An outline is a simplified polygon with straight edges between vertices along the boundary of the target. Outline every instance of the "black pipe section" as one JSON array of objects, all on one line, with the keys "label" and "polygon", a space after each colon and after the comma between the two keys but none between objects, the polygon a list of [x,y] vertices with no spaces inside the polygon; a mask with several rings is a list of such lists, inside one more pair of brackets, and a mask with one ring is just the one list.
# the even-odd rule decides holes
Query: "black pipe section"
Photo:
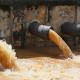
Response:
[{"label": "black pipe section", "polygon": [[64,34],[68,35],[73,37],[80,36],[80,24],[77,24],[69,22],[66,22],[62,24],[61,27],[61,33]]},{"label": "black pipe section", "polygon": [[31,4],[35,5],[33,4],[37,5],[41,4],[50,5],[48,4],[53,5],[73,5],[77,4],[80,5],[80,0],[33,0],[35,1],[31,0],[0,0],[0,5],[13,5],[13,6],[18,4],[22,5],[20,4],[26,4],[24,5],[29,4],[27,5]]},{"label": "black pipe section", "polygon": [[29,25],[28,30],[31,34],[35,35],[43,39],[44,39],[48,40],[49,38],[48,39],[49,36],[48,35],[50,27],[43,25],[42,25],[36,21],[33,22]]},{"label": "black pipe section", "polygon": [[[61,27],[61,35],[65,41],[69,41],[67,40],[70,39],[72,40],[74,47],[74,49],[77,49],[77,44],[79,44],[80,32],[80,24],[77,24],[69,22],[66,22],[62,24]],[[67,38],[68,38],[69,39],[67,39]],[[76,46],[76,47],[75,48],[75,46]]]}]

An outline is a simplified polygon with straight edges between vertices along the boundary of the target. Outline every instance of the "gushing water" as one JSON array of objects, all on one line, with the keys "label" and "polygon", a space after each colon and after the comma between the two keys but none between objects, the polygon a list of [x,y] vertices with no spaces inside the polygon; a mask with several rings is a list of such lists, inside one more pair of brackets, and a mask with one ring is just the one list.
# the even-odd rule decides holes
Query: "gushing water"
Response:
[{"label": "gushing water", "polygon": [[53,42],[63,51],[64,57],[68,57],[72,58],[73,57],[73,53],[70,48],[65,42],[57,33],[50,29],[49,32],[49,40]]}]

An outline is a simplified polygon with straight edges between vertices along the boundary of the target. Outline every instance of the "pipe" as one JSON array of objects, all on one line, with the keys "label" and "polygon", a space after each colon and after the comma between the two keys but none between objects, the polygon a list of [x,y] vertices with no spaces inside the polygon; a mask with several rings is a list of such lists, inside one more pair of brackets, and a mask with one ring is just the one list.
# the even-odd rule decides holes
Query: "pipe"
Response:
[{"label": "pipe", "polygon": [[56,32],[51,29],[49,29],[51,28],[44,25],[39,25],[41,24],[37,22],[33,22],[29,25],[28,30],[28,31],[34,35],[35,35],[44,39],[45,39],[49,40],[53,42],[63,51],[64,57],[72,57],[73,55],[71,49],[69,47],[64,41]]},{"label": "pipe", "polygon": [[31,23],[30,24],[28,28],[28,31],[33,34],[40,37],[40,38],[47,39],[48,41],[48,36],[49,28],[51,28],[47,26],[46,28],[45,25],[41,25],[41,24],[35,21]]}]

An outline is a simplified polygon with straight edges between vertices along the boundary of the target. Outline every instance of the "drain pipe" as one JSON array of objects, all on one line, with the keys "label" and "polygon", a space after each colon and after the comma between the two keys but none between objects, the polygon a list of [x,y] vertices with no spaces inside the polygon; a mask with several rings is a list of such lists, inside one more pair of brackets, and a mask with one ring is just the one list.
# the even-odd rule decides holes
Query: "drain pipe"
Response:
[{"label": "drain pipe", "polygon": [[42,25],[36,21],[35,21],[33,22],[29,25],[28,30],[31,34],[35,35],[43,39],[49,40],[55,43],[60,49],[61,51],[62,49],[64,57],[70,57],[70,59],[73,55],[71,49],[69,47],[64,41],[56,32],[49,28],[51,27],[44,25]]},{"label": "drain pipe", "polygon": [[28,31],[32,34],[37,36],[43,39],[44,39],[48,40],[49,38],[48,39],[49,33],[48,35],[50,27],[51,26],[42,25],[36,21],[35,21],[31,23],[30,24],[28,28]]}]

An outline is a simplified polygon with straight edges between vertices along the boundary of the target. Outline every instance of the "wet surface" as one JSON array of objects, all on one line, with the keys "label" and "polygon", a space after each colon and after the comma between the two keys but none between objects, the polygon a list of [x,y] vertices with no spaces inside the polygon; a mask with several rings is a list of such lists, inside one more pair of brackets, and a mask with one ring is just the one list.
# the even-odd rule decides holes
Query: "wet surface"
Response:
[{"label": "wet surface", "polygon": [[63,54],[58,48],[54,47],[36,47],[38,48],[30,47],[32,48],[20,49],[16,49],[17,56],[21,58],[25,58],[38,57],[48,57],[59,58],[63,56]]},{"label": "wet surface", "polygon": [[[26,58],[39,57],[46,57],[59,58],[63,58],[63,54],[62,50],[61,52],[59,48],[55,47],[35,47],[37,48],[33,47],[28,47],[30,48],[22,49],[16,49],[17,56],[20,58]],[[80,51],[74,50],[71,51],[76,55],[80,55]]]}]

